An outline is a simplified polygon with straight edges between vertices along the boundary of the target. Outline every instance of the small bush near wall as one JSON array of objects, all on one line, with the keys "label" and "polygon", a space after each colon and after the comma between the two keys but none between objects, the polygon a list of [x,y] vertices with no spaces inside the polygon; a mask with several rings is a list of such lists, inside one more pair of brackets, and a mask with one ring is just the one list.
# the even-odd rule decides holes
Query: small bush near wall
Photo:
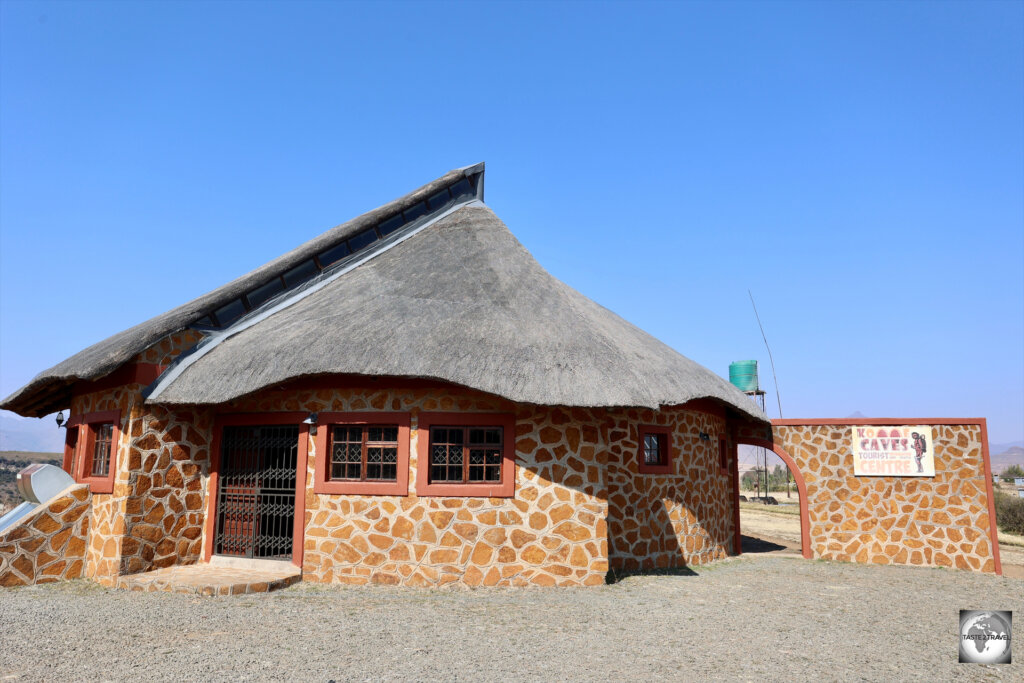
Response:
[{"label": "small bush near wall", "polygon": [[997,490],[995,494],[995,502],[997,525],[1002,532],[1024,535],[1024,498],[1010,495]]}]

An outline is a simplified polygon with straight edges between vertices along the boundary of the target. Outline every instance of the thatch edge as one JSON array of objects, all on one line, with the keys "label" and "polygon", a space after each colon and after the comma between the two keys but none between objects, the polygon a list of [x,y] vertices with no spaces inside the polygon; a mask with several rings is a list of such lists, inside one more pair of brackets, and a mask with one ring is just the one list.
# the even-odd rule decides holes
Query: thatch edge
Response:
[{"label": "thatch edge", "polygon": [[[39,373],[25,385],[0,401],[0,409],[9,410],[25,417],[39,417],[70,406],[70,385],[79,381],[92,381],[106,376],[164,337],[182,331],[201,318],[264,280],[286,271],[335,242],[353,236],[386,216],[410,207],[460,178],[484,172],[482,163],[455,169],[409,193],[336,226],[248,273],[204,295],[89,346],[57,364]],[[478,194],[482,197],[482,185]]]}]

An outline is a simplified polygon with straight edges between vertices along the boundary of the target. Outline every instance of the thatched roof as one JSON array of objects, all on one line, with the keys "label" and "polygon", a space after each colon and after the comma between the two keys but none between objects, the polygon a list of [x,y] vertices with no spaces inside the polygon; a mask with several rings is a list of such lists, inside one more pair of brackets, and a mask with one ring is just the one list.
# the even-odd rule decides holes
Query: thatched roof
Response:
[{"label": "thatched roof", "polygon": [[[464,178],[483,175],[483,163],[454,170],[402,197],[329,230],[293,250],[218,288],[185,304],[112,336],[89,347],[37,375],[26,385],[2,401],[0,407],[27,416],[42,416],[70,406],[71,386],[77,381],[98,379],[104,377],[165,336],[189,327],[245,293],[289,271],[314,255],[364,231],[382,220],[416,205],[435,194],[438,190],[454,185]],[[477,194],[482,196],[482,180]]]},{"label": "thatched roof", "polygon": [[150,388],[149,401],[164,404],[217,404],[297,378],[328,374],[413,377],[439,379],[526,403],[575,406],[659,407],[701,398],[716,398],[752,419],[768,419],[749,398],[716,374],[690,360],[548,274],[486,206],[476,200],[436,220],[370,258],[213,336],[193,353],[184,357]]}]

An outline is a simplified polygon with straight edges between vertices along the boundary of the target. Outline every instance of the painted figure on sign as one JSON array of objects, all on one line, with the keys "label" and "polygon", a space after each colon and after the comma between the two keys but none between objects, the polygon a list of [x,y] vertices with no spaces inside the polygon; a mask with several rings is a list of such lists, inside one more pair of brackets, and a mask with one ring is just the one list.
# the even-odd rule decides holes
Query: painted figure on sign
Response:
[{"label": "painted figure on sign", "polygon": [[915,458],[918,473],[923,473],[922,459],[927,449],[925,437],[917,432],[913,432],[912,435],[913,441],[913,445],[915,452]]}]

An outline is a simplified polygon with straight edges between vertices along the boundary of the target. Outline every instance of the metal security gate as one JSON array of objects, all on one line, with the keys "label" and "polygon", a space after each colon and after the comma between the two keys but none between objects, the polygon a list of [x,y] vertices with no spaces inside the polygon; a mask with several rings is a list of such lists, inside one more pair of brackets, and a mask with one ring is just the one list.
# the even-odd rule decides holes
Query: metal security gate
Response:
[{"label": "metal security gate", "polygon": [[299,428],[295,426],[225,426],[222,434],[217,496],[217,523],[213,553],[254,558],[271,558],[290,559],[292,555]]}]

